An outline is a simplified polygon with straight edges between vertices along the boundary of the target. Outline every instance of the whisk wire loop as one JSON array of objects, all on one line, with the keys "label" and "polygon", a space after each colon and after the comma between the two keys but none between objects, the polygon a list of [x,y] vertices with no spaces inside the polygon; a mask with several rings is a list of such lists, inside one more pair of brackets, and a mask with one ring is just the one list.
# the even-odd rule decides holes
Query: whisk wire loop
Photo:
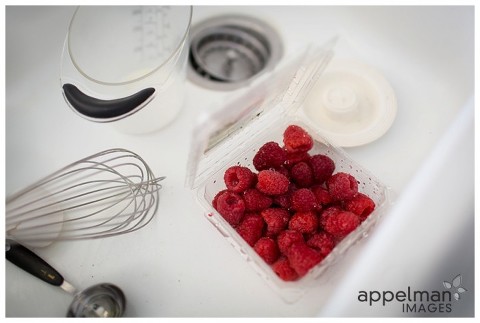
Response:
[{"label": "whisk wire loop", "polygon": [[139,155],[122,148],[115,148],[95,154],[68,165],[10,197],[6,201],[6,235],[26,244],[45,243],[60,240],[92,239],[122,234],[140,229],[150,222],[158,209],[160,183],[165,177],[155,177],[149,166]]}]

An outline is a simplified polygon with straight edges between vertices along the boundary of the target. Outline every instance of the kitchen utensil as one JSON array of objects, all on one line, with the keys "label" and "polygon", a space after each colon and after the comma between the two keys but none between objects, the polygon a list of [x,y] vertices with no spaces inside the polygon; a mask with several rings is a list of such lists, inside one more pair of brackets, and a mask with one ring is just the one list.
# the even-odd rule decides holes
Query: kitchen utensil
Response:
[{"label": "kitchen utensil", "polygon": [[118,148],[100,152],[77,161],[55,172],[7,199],[6,204],[6,236],[29,246],[43,247],[57,240],[68,240],[107,237],[130,232],[140,229],[149,223],[156,212],[158,204],[161,177],[156,178],[146,162],[138,155],[125,149]]},{"label": "kitchen utensil", "polygon": [[106,283],[98,284],[90,287],[80,292],[71,284],[66,281],[60,273],[40,257],[29,249],[18,243],[7,238],[6,243],[6,259],[22,269],[42,280],[54,286],[58,286],[68,293],[75,296],[67,312],[67,316],[72,317],[121,317],[125,309],[126,299],[121,289],[114,285]]},{"label": "kitchen utensil", "polygon": [[97,122],[112,122],[122,131],[130,133],[144,133],[156,130],[170,123],[177,115],[183,104],[188,54],[188,39],[192,13],[192,6],[80,6],[75,11],[69,25],[62,56],[61,84],[65,100],[74,111],[86,119]]}]

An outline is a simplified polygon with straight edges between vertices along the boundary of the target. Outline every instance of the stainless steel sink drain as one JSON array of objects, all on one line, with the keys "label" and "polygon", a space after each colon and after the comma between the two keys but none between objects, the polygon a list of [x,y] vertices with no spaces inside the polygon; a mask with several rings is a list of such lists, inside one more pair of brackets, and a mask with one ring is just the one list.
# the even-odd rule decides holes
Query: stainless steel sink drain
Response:
[{"label": "stainless steel sink drain", "polygon": [[193,27],[190,50],[189,79],[196,84],[207,88],[219,90],[232,90],[246,85],[256,77],[269,70],[278,62],[282,55],[282,48],[279,36],[271,27],[256,19],[244,16],[221,16],[208,19]]}]

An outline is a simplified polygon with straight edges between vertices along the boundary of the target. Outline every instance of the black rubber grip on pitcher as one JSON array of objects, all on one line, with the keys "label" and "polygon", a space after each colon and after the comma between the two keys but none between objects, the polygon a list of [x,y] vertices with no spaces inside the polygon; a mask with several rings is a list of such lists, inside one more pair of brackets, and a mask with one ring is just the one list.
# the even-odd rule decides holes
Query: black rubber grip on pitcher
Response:
[{"label": "black rubber grip on pitcher", "polygon": [[63,84],[63,89],[65,97],[73,108],[81,114],[88,117],[101,120],[104,119],[109,119],[119,117],[128,114],[149,99],[154,94],[155,90],[154,88],[147,88],[127,97],[109,100],[103,100],[89,96],[78,89],[75,85],[69,83]]},{"label": "black rubber grip on pitcher", "polygon": [[6,259],[27,272],[54,286],[61,286],[64,280],[61,274],[57,272],[54,268],[33,252],[22,245],[12,240],[8,239],[6,241]]}]

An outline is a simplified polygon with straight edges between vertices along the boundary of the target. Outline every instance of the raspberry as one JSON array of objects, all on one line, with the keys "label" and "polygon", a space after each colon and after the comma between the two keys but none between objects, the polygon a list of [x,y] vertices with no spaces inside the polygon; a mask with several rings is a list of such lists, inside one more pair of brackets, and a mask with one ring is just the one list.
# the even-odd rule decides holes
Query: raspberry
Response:
[{"label": "raspberry", "polygon": [[261,216],[255,213],[246,213],[242,221],[238,226],[236,230],[239,234],[249,245],[253,247],[256,242],[262,237],[263,228],[264,226],[264,222]]},{"label": "raspberry", "polygon": [[297,273],[301,277],[305,275],[310,269],[320,262],[323,258],[321,254],[317,251],[311,248],[301,241],[296,243],[292,244],[288,250],[287,255],[288,260],[291,266]]},{"label": "raspberry", "polygon": [[310,189],[306,188],[302,188],[293,192],[291,196],[291,202],[293,210],[301,212],[305,212],[313,210],[318,208],[317,200],[314,194]]},{"label": "raspberry", "polygon": [[301,151],[302,152],[287,152],[286,158],[285,165],[288,168],[294,167],[293,166],[300,162],[309,162],[309,161],[311,157],[309,153]]},{"label": "raspberry", "polygon": [[268,237],[262,237],[255,243],[254,248],[254,249],[266,263],[271,265],[272,264],[277,260],[280,255],[278,247],[276,243],[272,238]]},{"label": "raspberry", "polygon": [[286,229],[290,216],[288,211],[284,209],[280,208],[269,208],[262,211],[261,215],[265,222],[267,226],[266,236],[273,236],[277,235],[282,231]]},{"label": "raspberry", "polygon": [[326,231],[331,234],[338,238],[342,238],[349,234],[357,228],[360,222],[359,217],[355,214],[351,212],[347,211],[343,211],[331,216],[326,219],[325,228]]},{"label": "raspberry", "polygon": [[305,162],[300,162],[296,164],[295,164],[290,171],[292,181],[296,183],[299,187],[309,187],[312,185],[313,181],[313,173],[311,167]]},{"label": "raspberry", "polygon": [[279,249],[281,253],[286,255],[290,247],[293,243],[302,242],[303,244],[304,240],[303,236],[300,232],[293,230],[285,230],[280,233],[277,237],[277,242]]},{"label": "raspberry", "polygon": [[348,200],[354,197],[358,192],[358,184],[355,178],[351,174],[340,172],[333,175],[328,179],[327,183],[327,187],[329,192],[331,196],[334,200]]},{"label": "raspberry", "polygon": [[275,170],[286,177],[289,178],[290,176],[289,170],[284,166],[281,166],[274,169]]},{"label": "raspberry", "polygon": [[354,198],[344,203],[345,210],[355,213],[359,216],[361,221],[363,221],[372,213],[375,208],[375,203],[371,198],[364,194],[358,193]]},{"label": "raspberry", "polygon": [[342,208],[336,206],[332,206],[322,211],[319,219],[320,225],[324,230],[328,219],[331,217],[335,217],[338,213],[342,212]]},{"label": "raspberry", "polygon": [[273,205],[275,205],[283,208],[287,210],[289,210],[291,206],[291,197],[293,193],[297,188],[296,188],[295,184],[291,183],[290,184],[288,190],[285,194],[279,195],[273,197]]},{"label": "raspberry", "polygon": [[218,197],[223,194],[223,193],[229,191],[225,189],[226,190],[222,190],[218,192],[215,196],[212,201],[212,206],[216,209],[217,209],[217,205]]},{"label": "raspberry", "polygon": [[329,234],[325,232],[318,232],[320,233],[316,233],[310,237],[307,241],[307,245],[319,251],[322,256],[325,257],[332,251],[335,246],[335,242],[332,236]]},{"label": "raspberry", "polygon": [[243,198],[245,202],[246,211],[261,211],[271,206],[272,202],[272,198],[262,193],[256,189],[254,188],[250,188],[252,189],[247,189],[243,194]]},{"label": "raspberry", "polygon": [[286,157],[286,152],[275,142],[267,142],[261,147],[255,155],[253,159],[253,165],[258,171],[267,169],[272,168],[277,168],[283,165],[285,161]]},{"label": "raspberry", "polygon": [[306,152],[310,150],[313,146],[313,140],[311,136],[302,128],[298,126],[294,125],[290,125],[285,129],[283,136],[283,141],[287,152]]},{"label": "raspberry", "polygon": [[287,210],[290,209],[291,205],[291,195],[287,193],[285,194],[284,194],[276,196],[273,197],[273,205],[274,205],[278,206]]},{"label": "raspberry", "polygon": [[301,233],[313,233],[317,230],[318,226],[318,220],[316,214],[311,211],[306,212],[296,212],[291,218],[289,222],[288,228],[291,230],[295,230]]},{"label": "raspberry", "polygon": [[236,226],[241,220],[244,214],[245,210],[245,202],[239,194],[230,191],[226,191],[220,194],[216,200],[216,208],[217,210],[227,222],[233,226]]},{"label": "raspberry", "polygon": [[259,191],[265,194],[270,195],[280,195],[286,193],[288,189],[290,183],[287,177],[276,171],[272,170],[263,170],[258,173],[258,181],[256,187]]},{"label": "raspberry", "polygon": [[319,154],[310,157],[310,162],[312,169],[314,178],[317,183],[320,184],[324,183],[333,173],[335,169],[335,164],[333,160],[327,156]]},{"label": "raspberry", "polygon": [[295,270],[291,267],[286,257],[280,257],[272,266],[272,267],[274,271],[282,280],[287,281],[293,281],[297,279],[298,275]]},{"label": "raspberry", "polygon": [[226,170],[224,176],[224,180],[228,190],[236,193],[240,193],[253,186],[255,179],[255,175],[249,168],[240,166],[232,166]]},{"label": "raspberry", "polygon": [[328,205],[329,204],[333,201],[327,189],[319,185],[314,185],[316,186],[311,187],[311,189],[315,196],[318,204],[322,206]]}]

